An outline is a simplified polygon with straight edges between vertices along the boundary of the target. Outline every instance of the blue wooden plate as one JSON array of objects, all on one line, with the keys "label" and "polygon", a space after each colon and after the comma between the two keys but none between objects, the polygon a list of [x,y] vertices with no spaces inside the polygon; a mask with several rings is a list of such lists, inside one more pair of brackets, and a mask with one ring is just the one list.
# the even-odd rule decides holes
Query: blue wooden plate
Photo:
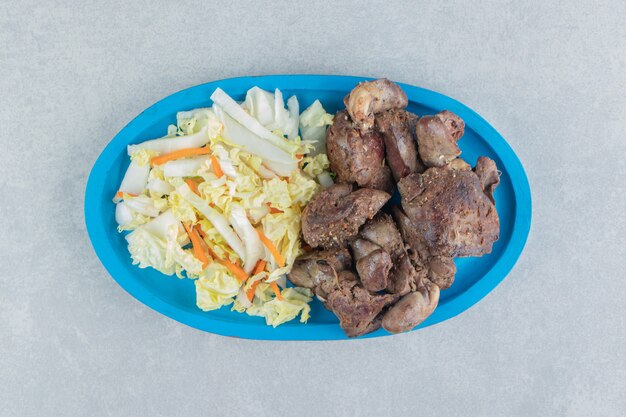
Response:
[{"label": "blue wooden plate", "polygon": [[[268,90],[281,89],[285,97],[296,94],[303,110],[318,98],[331,114],[343,107],[342,98],[358,83],[366,78],[325,75],[276,75],[267,76],[234,78],[207,83],[178,92],[162,100],[145,110],[117,134],[100,155],[90,173],[85,196],[85,216],[88,233],[97,255],[112,277],[130,294],[149,307],[177,321],[202,330],[223,335],[254,339],[289,340],[329,340],[346,338],[335,316],[324,308],[316,299],[313,303],[311,317],[307,324],[296,322],[287,323],[275,328],[267,326],[262,318],[231,312],[229,307],[204,313],[195,305],[195,287],[191,280],[167,276],[151,269],[140,269],[132,264],[123,235],[117,232],[112,198],[129,163],[125,146],[165,135],[168,124],[175,123],[176,112],[212,105],[209,97],[218,86],[236,99],[242,100],[250,87],[257,86]],[[484,155],[494,159],[502,173],[501,182],[495,193],[496,205],[501,225],[500,238],[494,246],[491,254],[478,258],[456,259],[458,271],[453,286],[442,293],[439,305],[435,312],[417,328],[429,326],[451,318],[478,302],[502,281],[520,256],[529,232],[531,219],[531,195],[526,175],[520,161],[501,135],[480,116],[462,103],[438,93],[409,85],[400,84],[409,97],[408,110],[419,115],[431,114],[447,109],[459,115],[466,123],[465,135],[459,142],[463,158],[473,166],[479,156]],[[382,329],[363,337],[385,336],[390,334]]]}]

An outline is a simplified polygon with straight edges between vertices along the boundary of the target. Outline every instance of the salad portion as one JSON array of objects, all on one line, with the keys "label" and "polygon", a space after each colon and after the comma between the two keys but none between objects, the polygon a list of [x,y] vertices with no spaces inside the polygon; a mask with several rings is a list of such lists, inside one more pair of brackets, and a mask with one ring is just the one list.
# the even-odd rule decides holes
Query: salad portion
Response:
[{"label": "salad portion", "polygon": [[165,274],[195,280],[197,306],[206,312],[228,305],[235,311],[263,317],[268,325],[276,326],[299,317],[305,323],[309,316],[312,293],[309,288],[287,287],[286,275],[291,271],[295,260],[303,251],[300,238],[302,210],[320,191],[334,185],[325,148],[326,129],[334,120],[318,100],[301,113],[296,95],[285,101],[281,90],[271,92],[255,87],[248,91],[244,101],[239,103],[218,87],[211,96],[213,107],[178,112],[176,125],[170,125],[164,137],[128,146],[129,166],[114,198],[118,231],[125,232],[132,263],[142,268],[151,267]]}]

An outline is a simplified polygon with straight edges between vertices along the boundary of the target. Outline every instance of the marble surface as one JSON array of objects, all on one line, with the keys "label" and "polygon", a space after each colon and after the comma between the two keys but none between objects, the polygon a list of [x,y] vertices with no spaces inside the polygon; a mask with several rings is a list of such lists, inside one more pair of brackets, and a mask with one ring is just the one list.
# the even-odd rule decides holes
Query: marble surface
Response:
[{"label": "marble surface", "polygon": [[[100,1],[0,2],[0,164],[3,195],[0,206],[0,416],[392,416],[425,415],[466,416],[617,416],[626,414],[625,232],[626,32],[623,25],[624,1],[566,1],[336,2]],[[527,169],[534,200],[532,231],[525,251],[509,277],[479,304],[452,320],[411,334],[363,341],[271,343],[220,337],[188,328],[150,310],[125,293],[107,274],[90,247],[83,220],[83,195],[89,169],[108,141],[134,116],[159,99],[182,88],[225,77],[276,73],[317,73],[382,76],[440,91],[469,105],[494,125],[510,143]]]}]

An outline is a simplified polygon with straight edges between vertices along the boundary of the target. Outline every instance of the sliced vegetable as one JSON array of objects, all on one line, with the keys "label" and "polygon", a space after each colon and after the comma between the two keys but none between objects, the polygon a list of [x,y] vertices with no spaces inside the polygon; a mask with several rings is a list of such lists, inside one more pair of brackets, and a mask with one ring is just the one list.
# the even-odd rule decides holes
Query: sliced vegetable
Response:
[{"label": "sliced vegetable", "polygon": [[315,100],[300,116],[300,130],[303,140],[311,143],[314,149],[310,153],[310,155],[314,155],[322,153],[326,153],[326,127],[333,123],[333,116],[325,111],[319,100]]},{"label": "sliced vegetable", "polygon": [[181,179],[175,183],[176,189],[180,194],[184,198],[197,210],[205,216],[209,220],[239,257],[244,260],[246,259],[244,245],[231,228],[224,216],[214,209],[209,206],[204,200],[195,194],[191,190]]},{"label": "sliced vegetable", "polygon": [[[257,120],[249,114],[244,111],[229,95],[219,88],[217,88],[210,98],[217,104],[232,118],[241,125],[253,133],[267,142],[290,154],[295,154],[299,148],[299,144],[288,141],[276,135],[266,128]],[[284,108],[284,103],[279,109],[278,98],[279,93],[282,102],[282,93],[277,89],[275,93],[276,100],[275,115],[277,121],[279,116],[277,113],[284,113],[286,118],[288,118],[288,113]]]},{"label": "sliced vegetable", "polygon": [[266,237],[258,228],[257,230],[258,236],[262,242],[270,252],[279,266],[284,268],[285,264],[285,260],[284,259],[271,240]]},{"label": "sliced vegetable", "polygon": [[146,149],[157,152],[160,154],[167,154],[178,150],[192,148],[199,148],[205,145],[209,142],[209,137],[207,133],[207,129],[206,127],[191,135],[185,136],[160,138],[146,141],[136,145],[129,145],[127,151],[129,156],[141,149]]},{"label": "sliced vegetable", "polygon": [[146,189],[153,192],[161,195],[168,194],[174,190],[174,187],[165,181],[159,178],[152,178],[147,182]]},{"label": "sliced vegetable", "polygon": [[271,288],[275,294],[277,299],[281,301],[283,300],[283,298],[280,289],[277,284],[276,282],[272,282],[270,283],[269,283]]},{"label": "sliced vegetable", "polygon": [[288,175],[297,168],[297,161],[289,154],[280,148],[273,145],[264,140],[241,125],[222,110],[220,106],[214,105],[214,112],[223,124],[224,128],[223,134],[226,139],[235,144],[244,147],[247,152],[260,157],[264,160],[266,164],[271,163],[276,164],[280,171],[275,173],[283,176]]},{"label": "sliced vegetable", "polygon": [[251,302],[253,301],[256,289],[258,285],[261,281],[255,281],[251,286],[246,292],[247,299]]},{"label": "sliced vegetable", "polygon": [[207,255],[201,242],[202,242],[197,230],[191,228],[187,224],[183,223],[183,225],[191,241],[193,247],[193,251],[195,256],[198,260],[202,262],[203,269],[209,264],[209,259]]},{"label": "sliced vegetable", "polygon": [[214,172],[217,177],[217,178],[221,178],[224,174],[221,167],[219,162],[215,155],[211,155],[211,164]]},{"label": "sliced vegetable", "polygon": [[121,182],[118,192],[126,193],[130,195],[139,195],[143,193],[147,184],[150,171],[150,165],[145,165],[143,166],[132,160]]},{"label": "sliced vegetable", "polygon": [[290,140],[294,140],[298,137],[299,121],[299,103],[296,96],[293,96],[288,99],[287,103],[289,114],[289,121],[285,130]]},{"label": "sliced vegetable", "polygon": [[188,178],[184,180],[185,182],[191,190],[193,192],[197,195],[200,196],[200,194],[198,190],[196,182]]},{"label": "sliced vegetable", "polygon": [[222,265],[214,261],[204,269],[198,280],[195,281],[196,291],[196,303],[198,307],[204,311],[214,310],[226,305],[231,304],[238,293],[242,283],[236,278]]},{"label": "sliced vegetable", "polygon": [[318,181],[322,187],[322,188],[326,189],[330,187],[334,184],[333,178],[330,176],[329,172],[323,172],[318,175],[317,176]]},{"label": "sliced vegetable", "polygon": [[282,302],[278,297],[264,303],[253,303],[253,306],[247,309],[246,312],[251,315],[264,317],[267,324],[275,327],[281,324],[294,319],[300,314],[300,322],[306,322],[310,316],[310,307],[308,304],[312,299],[312,293],[310,289],[304,288],[286,288],[282,294],[283,298]]},{"label": "sliced vegetable", "polygon": [[252,272],[256,264],[260,260],[264,253],[263,245],[256,231],[250,222],[243,207],[234,203],[231,207],[231,212],[229,218],[230,222],[244,244],[246,252],[245,262],[243,268],[246,273]]},{"label": "sliced vegetable", "polygon": [[256,265],[253,272],[253,275],[256,275],[264,271],[267,264],[265,260],[259,260]]},{"label": "sliced vegetable", "polygon": [[200,148],[190,148],[178,150],[161,156],[156,156],[151,159],[151,165],[156,166],[161,165],[169,161],[196,156],[209,154],[211,153],[211,149],[207,147],[202,147]]}]

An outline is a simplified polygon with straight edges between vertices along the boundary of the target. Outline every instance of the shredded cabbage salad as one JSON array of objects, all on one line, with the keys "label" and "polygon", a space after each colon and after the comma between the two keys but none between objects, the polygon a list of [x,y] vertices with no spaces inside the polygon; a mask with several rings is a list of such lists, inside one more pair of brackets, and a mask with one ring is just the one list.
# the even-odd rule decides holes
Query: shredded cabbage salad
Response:
[{"label": "shredded cabbage salad", "polygon": [[132,263],[142,268],[152,267],[164,274],[195,280],[197,306],[207,312],[230,304],[232,310],[264,318],[267,324],[275,327],[299,316],[302,323],[309,318],[312,293],[308,288],[287,287],[286,275],[290,271],[297,256],[301,254],[301,213],[306,204],[322,189],[333,184],[325,149],[325,132],[332,119],[318,100],[301,113],[297,98],[293,95],[285,103],[281,90],[271,92],[255,87],[248,91],[244,101],[239,103],[218,87],[211,96],[213,107],[178,112],[176,125],[170,125],[164,137],[128,146],[130,163],[114,199],[118,231],[125,232]]}]

